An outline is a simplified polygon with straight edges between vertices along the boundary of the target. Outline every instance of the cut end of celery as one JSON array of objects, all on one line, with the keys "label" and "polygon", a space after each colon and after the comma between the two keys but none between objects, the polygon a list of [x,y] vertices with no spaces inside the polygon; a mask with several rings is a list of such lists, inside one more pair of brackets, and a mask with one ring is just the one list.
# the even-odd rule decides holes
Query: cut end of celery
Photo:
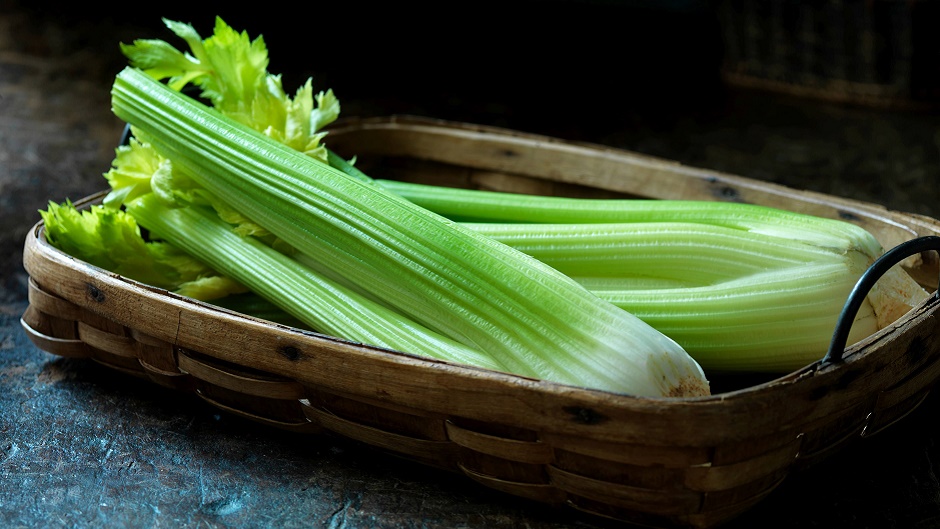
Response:
[{"label": "cut end of celery", "polygon": [[687,397],[701,397],[711,395],[710,386],[703,378],[691,375],[677,381],[671,389],[665,396],[678,398]]},{"label": "cut end of celery", "polygon": [[928,292],[918,283],[900,265],[896,265],[884,274],[872,288],[868,296],[876,316],[879,329],[886,328],[918,306],[929,296]]},{"label": "cut end of celery", "polygon": [[878,323],[878,318],[870,301],[867,297],[862,303],[857,313],[847,339],[847,344],[853,344],[858,342],[877,332],[881,328]]}]

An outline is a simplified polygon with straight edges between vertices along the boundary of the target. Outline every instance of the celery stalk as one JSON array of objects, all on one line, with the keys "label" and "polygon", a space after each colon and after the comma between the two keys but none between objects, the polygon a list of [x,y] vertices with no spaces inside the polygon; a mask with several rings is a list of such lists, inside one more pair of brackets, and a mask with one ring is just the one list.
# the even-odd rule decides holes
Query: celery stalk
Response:
[{"label": "celery stalk", "polygon": [[203,187],[322,266],[368,288],[374,297],[435,331],[489,354],[513,373],[567,384],[647,396],[707,395],[707,381],[700,367],[680,346],[634,316],[594,295],[570,278],[519,251],[449,221],[371,183],[360,181],[264,136],[172,90],[131,66],[118,73],[111,93],[114,113],[135,128],[135,135],[147,141]]},{"label": "celery stalk", "polygon": [[[676,340],[711,373],[728,372],[788,372],[810,364],[824,356],[843,305],[859,276],[846,263],[826,262],[778,269],[706,286],[649,290],[594,290],[600,297],[634,314]],[[854,342],[878,330],[878,325],[869,303],[855,320],[849,339]]]},{"label": "celery stalk", "polygon": [[[862,252],[841,252],[787,239],[721,226],[681,222],[641,222],[607,224],[465,223],[470,228],[524,252],[569,275],[603,299],[625,309],[673,339],[685,348],[709,373],[748,371],[757,372],[793,371],[824,356],[845,299],[870,263]],[[849,339],[858,340],[878,329],[870,310],[858,317]]]},{"label": "celery stalk", "polygon": [[752,204],[711,201],[622,199],[590,199],[534,195],[453,188],[379,179],[374,179],[375,183],[385,189],[452,220],[472,222],[519,222],[564,224],[575,223],[626,223],[665,221],[701,223],[738,229],[768,236],[790,238],[821,247],[848,248],[863,252],[873,259],[882,253],[882,247],[871,234],[862,228],[850,223]]},{"label": "celery stalk", "polygon": [[287,256],[253,238],[238,235],[210,209],[197,207],[168,207],[150,192],[126,204],[126,210],[152,233],[203,262],[215,270],[245,285],[253,292],[320,332],[350,340],[444,360],[502,371],[503,367],[487,355],[442,336],[415,323],[387,308],[346,289],[312,272]]},{"label": "celery stalk", "polygon": [[646,222],[554,224],[512,223],[461,223],[466,227],[513,247],[574,278],[636,278],[640,277],[666,279],[698,285],[705,285],[767,270],[840,259],[830,250],[788,239],[777,238],[723,226],[677,221]]}]

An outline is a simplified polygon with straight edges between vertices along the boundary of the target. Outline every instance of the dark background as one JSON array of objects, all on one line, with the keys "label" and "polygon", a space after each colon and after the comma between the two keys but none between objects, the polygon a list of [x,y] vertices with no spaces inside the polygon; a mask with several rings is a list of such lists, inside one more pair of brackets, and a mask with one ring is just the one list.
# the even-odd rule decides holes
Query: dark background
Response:
[{"label": "dark background", "polygon": [[[27,302],[21,243],[48,200],[78,199],[100,189],[122,126],[108,111],[109,83],[125,63],[116,44],[138,38],[161,38],[183,46],[160,22],[160,16],[190,23],[208,37],[216,14],[234,27],[265,38],[271,54],[271,72],[281,72],[289,92],[310,76],[316,89],[333,88],[347,116],[411,114],[491,125],[631,150],[753,178],[882,204],[892,209],[940,217],[938,181],[937,45],[931,29],[937,10],[934,2],[662,2],[655,5],[629,1],[393,2],[209,5],[186,2],[137,3],[107,8],[75,3],[34,3],[0,0],[0,481],[0,526],[418,527],[587,528],[603,523],[490,492],[458,476],[443,474],[336,439],[298,437],[243,422],[187,396],[136,382],[91,363],[58,358],[33,348],[18,325]],[[819,466],[794,476],[729,527],[924,528],[940,526],[938,403],[933,398],[890,430],[852,444]]]}]

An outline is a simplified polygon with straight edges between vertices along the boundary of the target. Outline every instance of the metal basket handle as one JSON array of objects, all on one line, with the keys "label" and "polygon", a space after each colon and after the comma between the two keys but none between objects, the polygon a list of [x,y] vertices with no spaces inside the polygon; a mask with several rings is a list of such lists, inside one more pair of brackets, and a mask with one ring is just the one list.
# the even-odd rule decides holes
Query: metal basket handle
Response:
[{"label": "metal basket handle", "polygon": [[[873,263],[859,279],[849,296],[843,308],[838,321],[828,350],[825,356],[821,361],[821,366],[841,361],[851,327],[863,302],[871,289],[876,283],[888,270],[908,257],[926,251],[936,251],[940,256],[940,236],[923,236],[902,243],[886,252]],[[940,296],[940,289],[933,294],[934,298]]]}]

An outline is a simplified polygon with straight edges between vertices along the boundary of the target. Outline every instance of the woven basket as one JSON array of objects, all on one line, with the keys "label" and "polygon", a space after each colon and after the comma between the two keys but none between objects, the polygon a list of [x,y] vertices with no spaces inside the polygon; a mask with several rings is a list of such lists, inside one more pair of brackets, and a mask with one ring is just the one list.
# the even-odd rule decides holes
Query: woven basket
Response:
[{"label": "woven basket", "polygon": [[[42,222],[37,224],[25,241],[24,265],[30,276],[29,306],[21,322],[36,346],[56,355],[86,358],[178,390],[192,392],[221,409],[279,428],[301,432],[337,434],[429,465],[449,469],[505,493],[637,524],[665,527],[714,527],[736,516],[770,493],[788,474],[815,463],[853,439],[877,432],[907,414],[922,401],[940,373],[936,295],[884,331],[843,350],[832,362],[817,362],[797,372],[737,388],[713,379],[718,396],[689,399],[647,399],[576,388],[382,350],[248,317],[134,282],[65,255],[44,242]],[[373,176],[489,189],[573,196],[738,200],[849,220],[870,229],[886,247],[940,233],[940,224],[933,219],[897,213],[875,205],[799,191],[611,149],[491,128],[408,117],[342,121],[331,128],[329,146],[344,156],[358,156],[357,165]],[[901,263],[929,288],[937,288],[938,262],[933,252],[917,251]],[[102,198],[100,193],[79,203],[84,206]]]}]

